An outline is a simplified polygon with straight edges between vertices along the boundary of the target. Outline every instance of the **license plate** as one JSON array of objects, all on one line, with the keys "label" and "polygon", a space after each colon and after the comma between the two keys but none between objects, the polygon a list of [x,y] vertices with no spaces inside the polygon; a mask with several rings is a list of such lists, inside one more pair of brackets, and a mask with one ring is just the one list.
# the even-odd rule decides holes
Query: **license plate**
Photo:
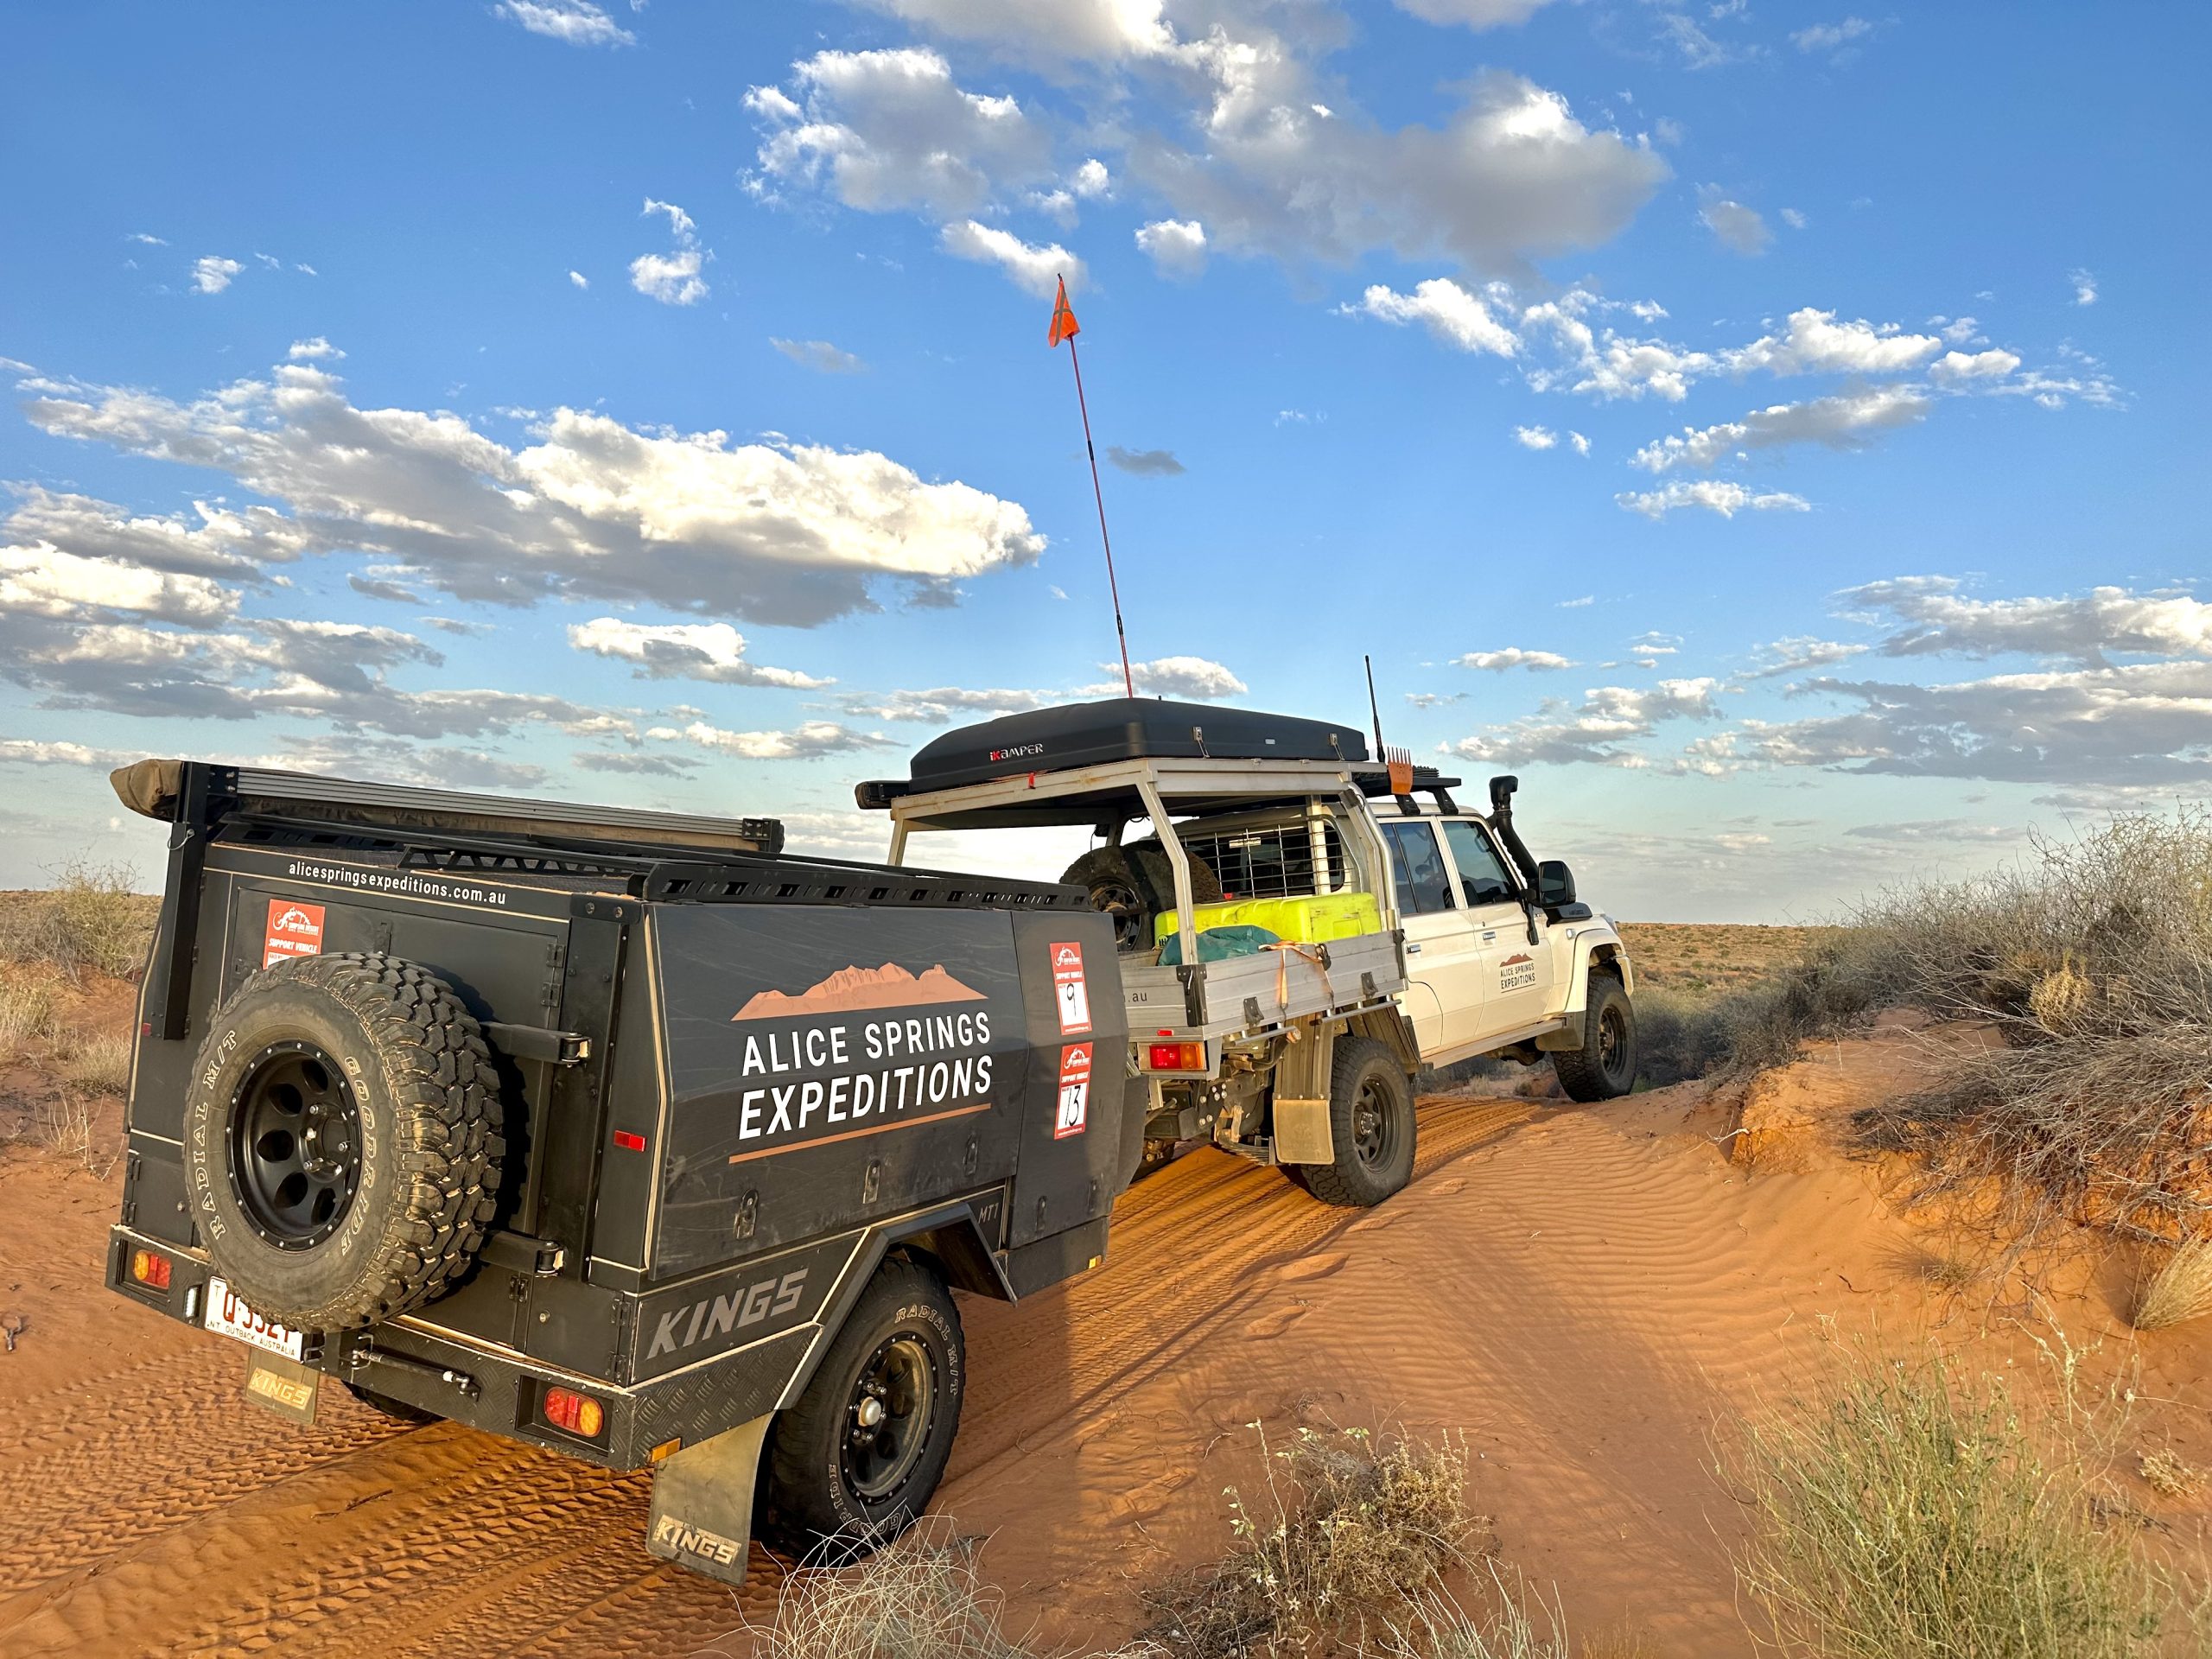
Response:
[{"label": "license plate", "polygon": [[209,1281],[204,1325],[208,1331],[228,1336],[251,1346],[297,1361],[302,1357],[303,1335],[265,1319],[251,1311],[222,1278]]}]

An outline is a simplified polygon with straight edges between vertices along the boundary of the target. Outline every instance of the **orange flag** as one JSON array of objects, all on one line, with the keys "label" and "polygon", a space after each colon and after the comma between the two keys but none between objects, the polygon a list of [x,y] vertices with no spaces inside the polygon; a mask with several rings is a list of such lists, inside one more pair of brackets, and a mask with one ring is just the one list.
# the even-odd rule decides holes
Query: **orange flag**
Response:
[{"label": "orange flag", "polygon": [[1048,346],[1054,348],[1064,340],[1071,338],[1079,333],[1079,325],[1068,301],[1064,276],[1059,281],[1048,338]]}]

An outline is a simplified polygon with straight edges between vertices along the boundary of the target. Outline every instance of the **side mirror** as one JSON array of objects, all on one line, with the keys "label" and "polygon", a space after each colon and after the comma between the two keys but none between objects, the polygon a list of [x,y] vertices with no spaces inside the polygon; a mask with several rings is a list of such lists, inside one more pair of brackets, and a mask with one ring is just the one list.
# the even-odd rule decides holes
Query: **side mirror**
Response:
[{"label": "side mirror", "polygon": [[1561,906],[1576,902],[1576,888],[1573,876],[1568,865],[1562,861],[1548,860],[1539,862],[1537,868],[1540,902],[1546,906]]}]

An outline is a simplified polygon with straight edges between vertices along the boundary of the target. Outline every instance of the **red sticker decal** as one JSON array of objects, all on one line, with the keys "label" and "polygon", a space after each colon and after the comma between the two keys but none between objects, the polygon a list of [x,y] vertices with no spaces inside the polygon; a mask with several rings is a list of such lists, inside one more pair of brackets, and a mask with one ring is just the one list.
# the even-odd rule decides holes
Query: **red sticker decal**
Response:
[{"label": "red sticker decal", "polygon": [[262,966],[265,969],[288,959],[321,953],[325,920],[325,906],[279,899],[270,900]]},{"label": "red sticker decal", "polygon": [[1087,1043],[1064,1046],[1059,1071],[1054,1139],[1065,1138],[1084,1133],[1087,1125],[1087,1107],[1092,1062],[1092,1046]]},{"label": "red sticker decal", "polygon": [[1062,1036],[1090,1033],[1093,1028],[1089,1007],[1087,987],[1079,944],[1056,943],[1050,949],[1055,997]]}]

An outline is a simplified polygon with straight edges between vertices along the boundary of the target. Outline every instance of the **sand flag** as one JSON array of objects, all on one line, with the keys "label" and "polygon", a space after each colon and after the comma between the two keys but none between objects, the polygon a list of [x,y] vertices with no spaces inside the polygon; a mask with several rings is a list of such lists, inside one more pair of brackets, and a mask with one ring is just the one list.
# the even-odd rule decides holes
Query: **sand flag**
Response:
[{"label": "sand flag", "polygon": [[1079,325],[1069,302],[1063,276],[1059,281],[1048,335],[1048,346],[1056,348],[1063,340],[1069,339],[1079,333]]},{"label": "sand flag", "polygon": [[1091,438],[1075,338],[1081,329],[1068,300],[1064,276],[1059,278],[1048,337],[1048,347],[1056,348],[1064,340],[1069,346],[1096,502],[1127,696],[1135,696],[1122,618],[1120,607],[1094,446]]}]

